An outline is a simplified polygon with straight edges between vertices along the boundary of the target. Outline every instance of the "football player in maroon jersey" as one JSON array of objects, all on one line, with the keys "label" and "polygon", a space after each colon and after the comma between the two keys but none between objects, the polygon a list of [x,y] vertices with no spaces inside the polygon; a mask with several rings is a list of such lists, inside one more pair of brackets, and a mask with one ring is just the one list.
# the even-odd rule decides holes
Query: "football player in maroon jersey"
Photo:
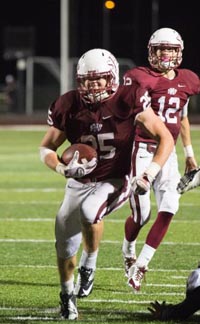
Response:
[{"label": "football player in maroon jersey", "polygon": [[[68,92],[59,97],[50,107],[48,115],[48,122],[50,126],[40,144],[40,158],[50,168],[68,179],[64,198],[56,217],[55,231],[57,260],[61,287],[60,297],[61,301],[61,314],[64,318],[72,320],[77,319],[78,315],[76,303],[76,298],[86,297],[92,292],[98,250],[103,231],[103,217],[120,207],[129,198],[131,184],[137,193],[144,192],[149,189],[152,181],[172,152],[174,145],[173,137],[160,119],[154,113],[150,106],[150,100],[147,90],[135,83],[129,86],[119,85],[119,69],[117,60],[110,52],[103,49],[91,49],[80,57],[77,67],[77,80],[78,88]],[[159,143],[157,150],[151,162],[142,173],[139,179],[134,179],[130,183],[128,175],[130,173],[131,155],[135,130],[135,123],[141,124]],[[67,166],[59,161],[56,151],[67,139],[71,144],[78,143],[85,143],[93,146],[98,154],[98,162],[95,157],[91,162],[85,161],[83,165],[78,162],[78,152],[75,152],[74,156]],[[74,290],[74,273],[76,266],[76,254],[83,239],[83,251],[79,263],[77,282]],[[81,176],[78,170],[82,169]]]},{"label": "football player in maroon jersey", "polygon": [[[170,28],[161,28],[153,33],[148,44],[148,59],[151,67],[138,67],[128,70],[124,77],[124,83],[130,85],[136,81],[143,87],[146,87],[151,97],[151,105],[154,111],[165,124],[170,131],[176,143],[179,134],[181,135],[185,156],[185,172],[196,169],[197,165],[194,154],[191,142],[190,127],[187,115],[188,104],[190,96],[200,93],[200,86],[199,77],[190,70],[178,68],[182,61],[183,41],[178,32]],[[150,191],[140,196],[132,194],[130,200],[132,210],[132,214],[126,219],[125,226],[125,235],[122,249],[125,269],[125,273],[128,278],[128,285],[132,287],[134,292],[137,292],[140,288],[143,277],[148,268],[148,265],[167,231],[173,216],[177,211],[179,207],[179,194],[176,189],[180,178],[176,153],[175,148],[174,150],[153,183],[153,188],[156,200],[158,212],[157,217],[148,234],[144,245],[138,257],[136,257],[136,239],[142,227],[147,223],[150,218],[151,211],[150,200]],[[137,178],[151,161],[157,146],[154,140],[147,135],[141,128],[137,127],[136,132],[132,165],[133,175]]]}]

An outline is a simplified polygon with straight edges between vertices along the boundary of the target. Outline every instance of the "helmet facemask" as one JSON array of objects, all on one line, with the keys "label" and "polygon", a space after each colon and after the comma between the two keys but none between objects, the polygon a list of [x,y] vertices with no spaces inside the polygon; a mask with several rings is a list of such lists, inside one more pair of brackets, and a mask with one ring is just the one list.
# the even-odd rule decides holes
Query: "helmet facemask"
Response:
[{"label": "helmet facemask", "polygon": [[[176,46],[167,46],[169,45],[164,46],[163,44],[160,46],[150,46],[149,49],[149,55],[148,59],[150,64],[153,68],[158,70],[161,72],[165,72],[176,68],[181,64],[182,60],[182,51],[180,47]],[[168,54],[164,53],[165,51],[165,47],[167,52],[168,50],[169,52]]]},{"label": "helmet facemask", "polygon": [[[106,100],[111,97],[114,93],[112,89],[113,79],[113,77],[110,72],[106,72],[108,73],[104,73],[94,74],[90,73],[87,75],[78,75],[77,80],[78,86],[78,90],[82,98],[85,102],[94,104],[100,102],[102,102]],[[102,83],[102,79],[106,80],[105,81],[105,86],[101,87]]]}]

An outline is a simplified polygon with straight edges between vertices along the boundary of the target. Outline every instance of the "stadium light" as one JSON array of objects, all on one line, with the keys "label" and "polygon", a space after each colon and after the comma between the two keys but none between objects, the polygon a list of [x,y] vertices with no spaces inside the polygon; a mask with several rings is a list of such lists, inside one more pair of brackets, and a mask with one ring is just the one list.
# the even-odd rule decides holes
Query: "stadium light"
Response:
[{"label": "stadium light", "polygon": [[113,1],[105,1],[104,4],[105,8],[109,10],[111,10],[115,8],[115,2]]}]

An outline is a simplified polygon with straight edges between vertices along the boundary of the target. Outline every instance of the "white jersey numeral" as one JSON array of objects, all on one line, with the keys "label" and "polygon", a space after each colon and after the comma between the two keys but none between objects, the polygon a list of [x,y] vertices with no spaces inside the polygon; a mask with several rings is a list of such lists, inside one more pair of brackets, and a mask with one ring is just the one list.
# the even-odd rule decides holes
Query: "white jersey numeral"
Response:
[{"label": "white jersey numeral", "polygon": [[166,98],[167,97],[163,96],[158,99],[159,104],[159,108],[158,115],[164,123],[172,124],[176,124],[177,122],[177,116],[175,116],[175,115],[178,109],[179,111],[180,105],[180,98],[176,97],[171,97],[169,100],[169,105],[174,105],[175,103],[175,108],[165,108],[165,102]]},{"label": "white jersey numeral", "polygon": [[[86,143],[90,142],[92,146],[93,146],[96,150],[99,145],[100,151],[101,152],[105,154],[99,156],[100,159],[111,159],[115,156],[116,148],[109,144],[108,146],[106,143],[107,140],[111,140],[114,139],[114,133],[105,133],[103,134],[99,134],[98,133],[97,138],[92,135],[84,135],[81,137],[81,141],[82,143]],[[104,153],[108,152],[107,153],[107,154]]]}]

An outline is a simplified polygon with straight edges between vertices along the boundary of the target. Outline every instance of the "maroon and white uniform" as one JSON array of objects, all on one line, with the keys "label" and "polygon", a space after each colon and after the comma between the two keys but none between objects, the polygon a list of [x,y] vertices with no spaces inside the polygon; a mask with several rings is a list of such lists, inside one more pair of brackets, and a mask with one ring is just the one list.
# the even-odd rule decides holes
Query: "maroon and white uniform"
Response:
[{"label": "maroon and white uniform", "polygon": [[67,183],[64,199],[56,218],[56,246],[60,257],[67,258],[75,254],[80,246],[81,240],[81,222],[85,222],[93,224],[101,220],[105,215],[118,208],[128,200],[130,189],[130,185],[126,178],[130,171],[130,164],[135,128],[134,122],[136,114],[147,108],[151,104],[146,90],[134,83],[130,86],[120,86],[114,96],[108,100],[98,104],[94,105],[85,104],[81,99],[78,90],[71,91],[59,97],[57,101],[53,103],[49,110],[48,121],[49,125],[59,129],[65,133],[68,140],[71,144],[80,142],[90,144],[97,150],[98,156],[98,162],[97,166],[89,175],[77,180],[70,178]]},{"label": "maroon and white uniform", "polygon": [[[151,98],[151,105],[156,114],[161,118],[170,131],[176,143],[180,130],[182,116],[187,116],[187,110],[190,96],[200,93],[200,84],[198,76],[188,69],[175,69],[175,78],[171,80],[164,77],[161,74],[148,67],[137,67],[127,71],[124,77],[124,83],[129,85],[136,81],[143,87],[147,89]],[[155,180],[153,186],[158,207],[158,211],[164,211],[175,214],[178,209],[179,203],[179,196],[176,189],[180,176],[178,169],[177,157],[175,149]],[[156,143],[141,128],[137,127],[135,140],[134,151],[132,161],[133,175],[138,175],[142,174],[151,161],[156,148]],[[150,191],[143,196],[131,196],[131,206],[133,210],[134,220],[142,225],[146,221],[150,214]]]}]

